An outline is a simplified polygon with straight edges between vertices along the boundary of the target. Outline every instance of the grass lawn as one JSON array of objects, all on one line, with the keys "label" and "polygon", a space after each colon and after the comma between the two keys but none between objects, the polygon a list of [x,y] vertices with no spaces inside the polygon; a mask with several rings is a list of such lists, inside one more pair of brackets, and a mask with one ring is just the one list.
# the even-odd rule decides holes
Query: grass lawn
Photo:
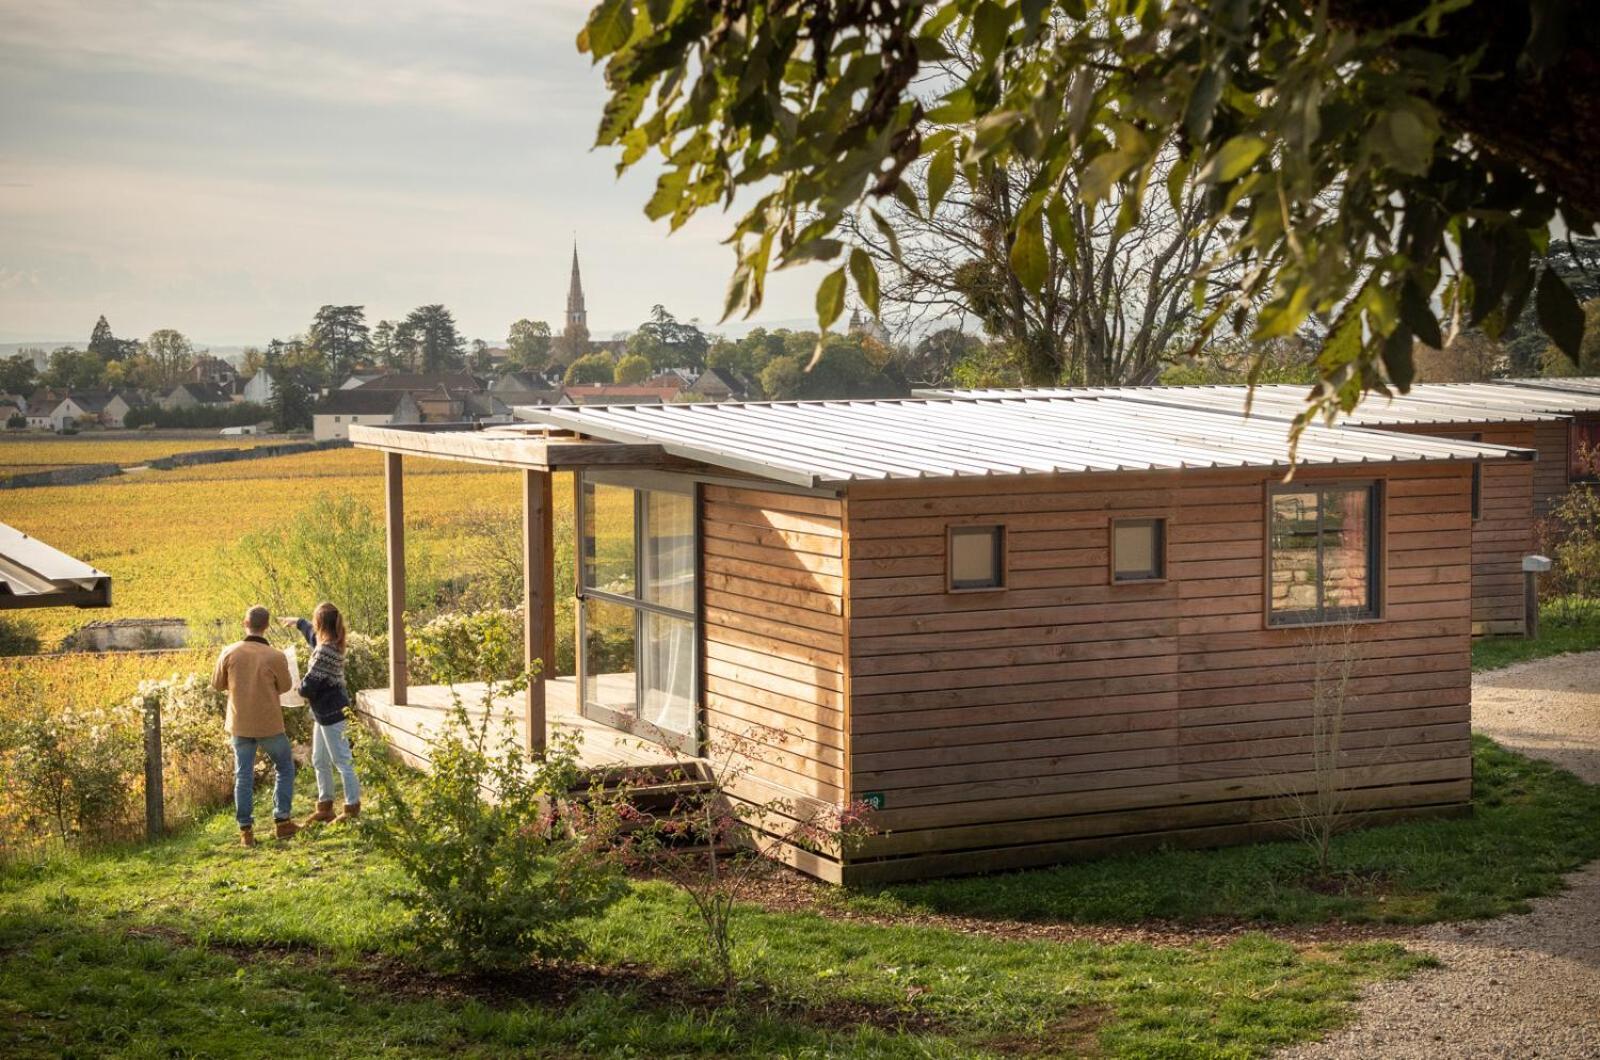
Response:
[{"label": "grass lawn", "polygon": [[1026,920],[1132,923],[1149,917],[1195,923],[1216,919],[1285,923],[1354,922],[1409,923],[1488,917],[1526,910],[1526,899],[1559,890],[1561,876],[1600,856],[1600,790],[1553,766],[1508,752],[1484,737],[1474,737],[1474,806],[1472,816],[1409,823],[1349,832],[1336,838],[1333,862],[1338,888],[1316,879],[1306,847],[1296,843],[1265,843],[1211,850],[1157,852],[1004,875],[899,885],[845,899],[861,911],[928,912]]},{"label": "grass lawn", "polygon": [[1072,867],[847,895],[819,889],[815,909],[746,909],[741,915],[745,994],[729,1009],[704,984],[682,898],[663,885],[644,883],[586,931],[589,962],[490,981],[434,972],[410,938],[405,911],[391,896],[402,881],[351,832],[329,829],[288,843],[238,849],[227,813],[156,846],[0,868],[0,1051],[10,1055],[113,1052],[123,1055],[282,1055],[327,1050],[346,1055],[466,1054],[953,1057],[1014,1055],[1253,1056],[1318,1036],[1349,1017],[1349,1003],[1364,982],[1406,975],[1424,962],[1391,941],[1301,944],[1255,932],[1222,942],[1058,941],[944,925],[925,912],[1058,921],[1139,922],[1149,918],[1275,922],[1491,916],[1558,887],[1560,873],[1600,853],[1600,790],[1481,742],[1477,813],[1469,819],[1370,830],[1341,838],[1337,864],[1351,872],[1352,894],[1333,896],[1307,884],[1308,854],[1297,843],[1205,852],[1163,852]]},{"label": "grass lawn", "polygon": [[1479,672],[1498,669],[1517,663],[1555,655],[1600,649],[1600,612],[1587,611],[1574,618],[1558,620],[1549,608],[1542,613],[1538,636],[1533,638],[1510,636],[1479,638],[1473,642],[1472,651],[1473,670]]}]

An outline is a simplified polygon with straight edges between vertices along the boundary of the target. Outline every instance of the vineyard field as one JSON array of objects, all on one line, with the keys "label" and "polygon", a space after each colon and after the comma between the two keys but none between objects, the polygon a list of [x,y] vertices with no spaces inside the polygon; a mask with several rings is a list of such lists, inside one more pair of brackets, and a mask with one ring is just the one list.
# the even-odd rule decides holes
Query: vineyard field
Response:
[{"label": "vineyard field", "polygon": [[160,457],[205,450],[251,447],[272,442],[282,442],[282,438],[201,436],[175,437],[146,437],[124,433],[104,438],[60,437],[33,434],[15,435],[0,435],[0,480],[15,475],[93,464],[116,464],[123,467],[135,466]]},{"label": "vineyard field", "polygon": [[[195,620],[206,616],[213,589],[228,577],[224,551],[246,533],[297,517],[320,494],[354,497],[381,516],[383,483],[381,455],[368,450],[337,449],[255,461],[212,465],[120,477],[86,485],[37,488],[0,495],[0,519],[112,574],[114,607],[100,610],[48,609],[31,614],[47,650],[80,624],[98,619],[171,616]],[[517,472],[415,459],[406,465],[407,530],[446,561],[457,521],[477,508],[504,514],[510,532],[520,532],[520,486]],[[557,522],[572,520],[570,477],[559,476],[555,490]]]}]

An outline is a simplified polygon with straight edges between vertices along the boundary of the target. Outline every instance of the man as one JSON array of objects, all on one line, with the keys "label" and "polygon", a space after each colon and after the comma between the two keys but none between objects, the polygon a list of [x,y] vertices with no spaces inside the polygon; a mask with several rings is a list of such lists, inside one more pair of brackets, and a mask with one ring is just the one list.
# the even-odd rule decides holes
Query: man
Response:
[{"label": "man", "polygon": [[253,818],[253,773],[257,749],[265,752],[275,766],[275,819],[277,839],[290,839],[298,829],[292,818],[292,801],[295,766],[284,725],[280,697],[291,688],[291,678],[285,653],[271,647],[264,636],[271,619],[267,608],[257,605],[245,612],[245,639],[222,650],[213,674],[213,687],[228,693],[226,728],[232,739],[235,762],[235,805],[242,846],[254,847]]}]

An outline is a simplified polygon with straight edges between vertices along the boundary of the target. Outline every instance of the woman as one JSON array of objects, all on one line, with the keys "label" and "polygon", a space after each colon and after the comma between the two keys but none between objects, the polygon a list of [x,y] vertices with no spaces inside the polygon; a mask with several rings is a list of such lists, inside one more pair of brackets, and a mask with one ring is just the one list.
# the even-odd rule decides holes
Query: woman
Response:
[{"label": "woman", "polygon": [[[347,722],[346,709],[350,702],[344,676],[344,653],[347,635],[344,621],[337,607],[328,601],[317,605],[310,622],[294,616],[281,619],[285,627],[297,629],[313,649],[299,691],[309,706],[315,723],[312,740],[312,761],[317,783],[317,808],[305,823],[348,822],[358,817],[360,810],[360,785],[355,773],[346,730]],[[333,772],[339,771],[344,797],[343,812],[336,817],[333,811]]]}]

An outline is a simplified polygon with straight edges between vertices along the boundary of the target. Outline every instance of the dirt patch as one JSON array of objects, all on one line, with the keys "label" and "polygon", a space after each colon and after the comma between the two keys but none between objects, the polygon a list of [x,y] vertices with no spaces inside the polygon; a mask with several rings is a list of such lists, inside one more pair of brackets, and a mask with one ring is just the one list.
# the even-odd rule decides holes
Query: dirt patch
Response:
[{"label": "dirt patch", "polygon": [[743,1015],[754,1013],[827,1031],[848,1031],[867,1026],[891,1034],[929,1035],[947,1033],[947,1025],[931,1015],[906,1008],[836,998],[821,1006],[777,995],[759,983],[742,986],[730,1003],[720,988],[709,987],[636,964],[598,965],[581,962],[551,963],[514,971],[490,973],[446,972],[383,956],[363,956],[360,966],[338,966],[313,948],[282,944],[200,943],[181,932],[159,925],[127,929],[128,936],[154,938],[174,945],[199,946],[246,963],[288,962],[303,967],[330,969],[342,985],[386,997],[460,1004],[473,1000],[493,1007],[517,1003],[554,1007],[566,1006],[595,991],[628,997],[637,1006],[676,1014],[687,1010],[709,1016],[732,1005]]},{"label": "dirt patch", "polygon": [[1098,1039],[1099,1029],[1112,1017],[1113,1009],[1108,1005],[1086,1004],[1074,1009],[1067,1016],[1053,1021],[1038,1033],[999,1036],[986,1039],[982,1043],[985,1048],[1004,1055],[1021,1056],[1047,1055],[1052,1056],[1093,1057],[1101,1055]]}]

